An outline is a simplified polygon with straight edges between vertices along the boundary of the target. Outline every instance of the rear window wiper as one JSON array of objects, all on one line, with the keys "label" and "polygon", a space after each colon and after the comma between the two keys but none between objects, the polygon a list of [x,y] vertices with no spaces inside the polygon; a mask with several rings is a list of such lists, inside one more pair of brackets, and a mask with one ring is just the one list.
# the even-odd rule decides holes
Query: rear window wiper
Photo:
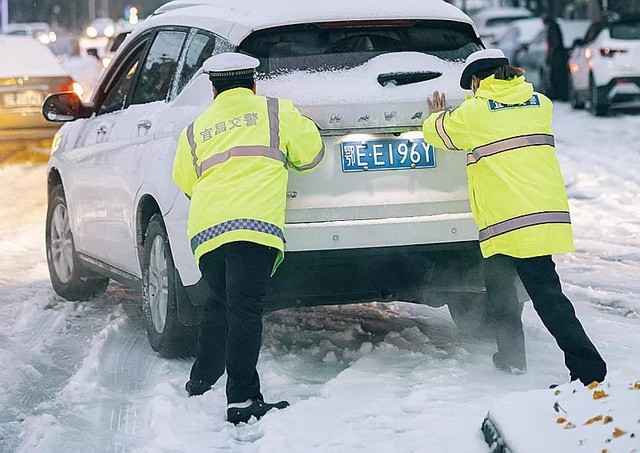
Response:
[{"label": "rear window wiper", "polygon": [[390,83],[394,85],[398,86],[422,82],[435,79],[444,75],[440,72],[430,71],[417,71],[415,72],[403,72],[385,73],[379,74],[377,79],[379,84],[384,87]]}]

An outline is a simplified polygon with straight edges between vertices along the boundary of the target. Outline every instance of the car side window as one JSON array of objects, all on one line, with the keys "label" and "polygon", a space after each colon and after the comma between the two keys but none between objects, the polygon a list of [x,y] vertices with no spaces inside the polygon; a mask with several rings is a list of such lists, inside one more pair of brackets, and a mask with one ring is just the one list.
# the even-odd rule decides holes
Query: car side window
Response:
[{"label": "car side window", "polygon": [[209,57],[224,52],[232,52],[236,47],[223,38],[208,32],[202,31],[197,31],[188,41],[187,46],[180,71],[180,75],[177,84],[176,95],[182,91]]},{"label": "car side window", "polygon": [[585,37],[584,43],[590,43],[594,41],[600,33],[605,27],[604,23],[599,22],[597,22],[592,25],[589,28]]},{"label": "car side window", "polygon": [[99,115],[122,110],[125,106],[139,67],[141,58],[145,47],[144,42],[134,50],[119,71],[114,83],[108,88],[103,102],[98,112]]},{"label": "car side window", "polygon": [[186,86],[197,71],[209,57],[213,55],[217,39],[216,36],[208,33],[198,32],[189,40],[180,72],[178,80],[176,93],[180,93],[185,86]]},{"label": "car side window", "polygon": [[158,32],[146,58],[145,62],[141,69],[140,75],[132,98],[131,105],[145,104],[153,102],[166,100],[175,77],[182,48],[187,36],[187,31],[178,31],[168,30]]}]

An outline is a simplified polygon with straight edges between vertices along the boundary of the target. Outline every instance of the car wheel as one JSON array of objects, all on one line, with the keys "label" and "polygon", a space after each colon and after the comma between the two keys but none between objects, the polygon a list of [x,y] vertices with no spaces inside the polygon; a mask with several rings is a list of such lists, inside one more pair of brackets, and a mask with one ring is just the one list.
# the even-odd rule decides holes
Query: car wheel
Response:
[{"label": "car wheel", "polygon": [[488,308],[488,302],[486,293],[462,293],[457,295],[448,301],[448,309],[455,324],[463,335],[476,336],[481,336],[489,333],[490,325],[490,318]]},{"label": "car wheel", "polygon": [[46,219],[46,246],[47,260],[50,277],[54,291],[62,297],[70,301],[85,300],[104,292],[108,285],[110,279],[92,272],[83,267],[78,258],[74,243],[69,214],[62,186],[57,186],[52,191],[49,200]]},{"label": "car wheel", "polygon": [[590,80],[590,110],[593,115],[598,116],[608,116],[610,108],[609,104],[601,100],[598,94],[598,90],[595,84],[595,82],[592,77]]},{"label": "car wheel", "polygon": [[197,328],[183,326],[178,319],[177,302],[177,284],[175,276],[175,267],[171,252],[167,233],[160,215],[156,214],[151,218],[146,232],[143,253],[143,310],[145,315],[147,335],[152,348],[163,357],[170,358],[183,357],[191,355],[195,352],[197,333]]},{"label": "car wheel", "polygon": [[579,96],[570,77],[569,82],[569,96],[571,105],[573,109],[577,110],[581,110],[585,108],[585,102]]}]

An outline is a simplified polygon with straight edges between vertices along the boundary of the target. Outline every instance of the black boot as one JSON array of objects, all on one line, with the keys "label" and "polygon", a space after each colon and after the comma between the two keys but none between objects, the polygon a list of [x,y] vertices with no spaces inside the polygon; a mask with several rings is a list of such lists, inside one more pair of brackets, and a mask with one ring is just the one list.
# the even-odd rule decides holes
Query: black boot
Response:
[{"label": "black boot", "polygon": [[495,366],[498,370],[513,374],[521,375],[526,373],[527,369],[526,362],[511,362],[505,359],[505,357],[498,352],[493,355],[493,362]]},{"label": "black boot", "polygon": [[201,380],[196,381],[190,380],[185,384],[185,388],[188,393],[190,397],[193,396],[199,396],[210,390],[213,385]]},{"label": "black boot", "polygon": [[270,404],[259,400],[253,400],[249,406],[241,408],[239,407],[232,407],[227,409],[227,420],[235,425],[242,423],[246,423],[253,417],[259,419],[272,409],[283,409],[291,405],[286,401],[281,401],[277,403]]}]

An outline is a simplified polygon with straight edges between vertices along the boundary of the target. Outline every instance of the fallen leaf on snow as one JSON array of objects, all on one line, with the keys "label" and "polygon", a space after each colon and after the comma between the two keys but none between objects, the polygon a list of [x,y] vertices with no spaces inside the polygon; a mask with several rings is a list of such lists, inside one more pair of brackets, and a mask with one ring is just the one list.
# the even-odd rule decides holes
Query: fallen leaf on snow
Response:
[{"label": "fallen leaf on snow", "polygon": [[595,390],[593,394],[593,399],[596,400],[608,397],[609,395],[603,390]]},{"label": "fallen leaf on snow", "polygon": [[640,381],[637,381],[633,386],[628,389],[630,390],[640,390]]},{"label": "fallen leaf on snow", "polygon": [[585,422],[584,425],[590,425],[594,423],[599,422],[603,420],[603,416],[602,415],[598,415],[598,416],[592,418]]},{"label": "fallen leaf on snow", "polygon": [[575,427],[575,425],[570,422],[568,422],[564,427],[564,429],[574,429]]},{"label": "fallen leaf on snow", "polygon": [[614,438],[618,438],[626,434],[626,432],[622,430],[618,429],[620,428],[615,428],[613,435]]},{"label": "fallen leaf on snow", "polygon": [[561,424],[563,424],[567,422],[568,421],[564,418],[558,418],[556,421],[556,423]]},{"label": "fallen leaf on snow", "polygon": [[604,424],[607,424],[612,422],[613,421],[613,417],[612,417],[608,415],[606,416],[605,416],[604,420]]},{"label": "fallen leaf on snow", "polygon": [[588,385],[588,388],[592,390],[599,386],[599,383],[596,381],[593,382]]},{"label": "fallen leaf on snow", "polygon": [[561,390],[556,390],[555,393],[556,396],[560,394],[561,392]]}]

